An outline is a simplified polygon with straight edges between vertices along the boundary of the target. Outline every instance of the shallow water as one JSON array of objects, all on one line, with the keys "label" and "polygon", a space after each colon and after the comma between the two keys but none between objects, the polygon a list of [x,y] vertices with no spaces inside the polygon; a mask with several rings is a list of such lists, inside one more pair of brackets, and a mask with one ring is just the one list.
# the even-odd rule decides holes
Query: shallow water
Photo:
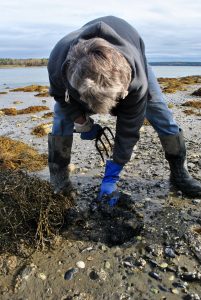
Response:
[{"label": "shallow water", "polygon": [[[49,85],[47,67],[18,67],[16,68],[0,69],[0,90],[4,90],[7,87],[11,88],[35,84],[45,85]],[[201,67],[199,66],[152,66],[153,69],[157,77],[178,77],[196,75],[201,75]]]}]

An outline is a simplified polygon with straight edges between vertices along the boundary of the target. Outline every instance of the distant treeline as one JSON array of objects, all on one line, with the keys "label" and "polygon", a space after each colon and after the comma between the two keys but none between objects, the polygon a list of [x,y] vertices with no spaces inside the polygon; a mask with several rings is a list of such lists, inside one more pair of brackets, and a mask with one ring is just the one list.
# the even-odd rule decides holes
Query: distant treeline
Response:
[{"label": "distant treeline", "polygon": [[149,63],[153,66],[201,66],[201,62],[151,62]]},{"label": "distant treeline", "polygon": [[46,66],[48,62],[48,59],[44,58],[38,59],[14,59],[4,58],[0,58],[0,66],[28,66],[26,67],[33,66]]},{"label": "distant treeline", "polygon": [[[29,58],[31,59],[16,59],[4,58],[0,58],[0,66],[23,66],[27,67],[32,66],[46,66],[48,62],[48,60],[47,58],[35,59]],[[148,62],[153,66],[201,66],[201,62]]]}]

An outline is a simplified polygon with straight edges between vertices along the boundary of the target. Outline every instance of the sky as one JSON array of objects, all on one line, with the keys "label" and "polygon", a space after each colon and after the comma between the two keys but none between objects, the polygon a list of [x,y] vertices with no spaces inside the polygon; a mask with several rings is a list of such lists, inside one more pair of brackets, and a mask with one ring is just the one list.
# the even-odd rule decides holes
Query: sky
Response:
[{"label": "sky", "polygon": [[145,42],[147,59],[151,62],[158,61],[201,61],[201,0],[105,0],[98,1],[92,0],[78,1],[60,0],[0,0],[0,58],[48,58],[51,51],[55,44],[64,36],[72,31],[77,29],[89,21],[102,16],[113,15],[124,19],[132,25],[139,33]]}]

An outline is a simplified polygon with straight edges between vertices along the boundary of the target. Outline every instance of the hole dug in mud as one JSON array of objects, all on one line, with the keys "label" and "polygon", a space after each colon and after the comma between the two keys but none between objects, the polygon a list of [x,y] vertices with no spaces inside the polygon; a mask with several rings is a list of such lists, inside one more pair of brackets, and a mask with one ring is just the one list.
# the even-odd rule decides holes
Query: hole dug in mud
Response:
[{"label": "hole dug in mud", "polygon": [[96,242],[100,242],[110,247],[124,244],[130,241],[135,237],[139,235],[142,230],[144,225],[141,219],[139,220],[134,211],[129,211],[127,208],[115,206],[116,207],[110,207],[104,204],[105,205],[100,206],[94,211],[89,210],[83,214],[84,213],[74,212],[73,216],[68,215],[67,226],[67,230],[64,231],[64,236],[70,237],[71,239],[82,240],[86,240]]}]

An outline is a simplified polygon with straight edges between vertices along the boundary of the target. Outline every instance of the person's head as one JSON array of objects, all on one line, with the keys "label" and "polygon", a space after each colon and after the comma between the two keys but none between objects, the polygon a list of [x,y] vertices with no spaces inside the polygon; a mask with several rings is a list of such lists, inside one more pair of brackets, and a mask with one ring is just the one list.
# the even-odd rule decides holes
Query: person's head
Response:
[{"label": "person's head", "polygon": [[84,40],[79,42],[70,49],[67,57],[68,63],[67,74],[67,78],[73,88],[74,88],[80,93],[80,99],[88,104],[88,105],[94,112],[102,114],[109,113],[112,108],[115,107],[118,101],[125,98],[128,93],[128,89],[131,79],[131,68],[126,58],[106,41],[101,38],[92,38],[94,39]]}]

